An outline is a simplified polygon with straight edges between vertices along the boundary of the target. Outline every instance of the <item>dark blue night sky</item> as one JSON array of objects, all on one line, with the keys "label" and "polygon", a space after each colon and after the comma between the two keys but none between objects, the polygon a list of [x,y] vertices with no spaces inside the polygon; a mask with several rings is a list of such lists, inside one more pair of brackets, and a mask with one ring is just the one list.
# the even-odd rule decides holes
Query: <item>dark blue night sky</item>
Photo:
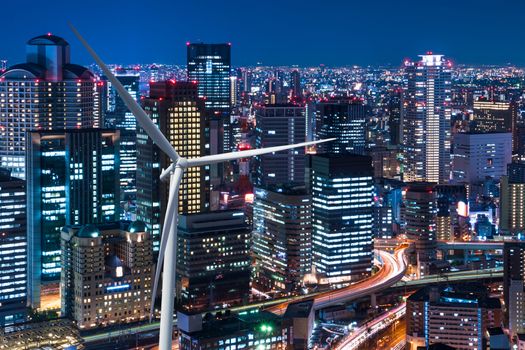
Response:
[{"label": "dark blue night sky", "polygon": [[344,0],[267,0],[263,1],[237,0],[130,0],[126,1],[98,0],[39,0],[21,1],[5,0],[0,3],[2,43],[0,47],[0,58],[6,58],[13,64],[24,60],[25,43],[29,38],[48,32],[65,37],[72,45],[72,61],[79,63],[92,63],[86,53],[74,38],[67,26],[67,21],[72,21],[108,63],[185,63],[185,41],[232,42],[234,65],[253,65],[259,62],[270,65],[316,65],[323,63],[329,66],[379,64],[399,65],[405,57],[414,57],[429,50],[445,54],[457,63],[474,64],[500,64],[511,63],[525,66],[525,0],[478,1],[462,0],[419,1],[405,0],[368,0],[364,1]]}]

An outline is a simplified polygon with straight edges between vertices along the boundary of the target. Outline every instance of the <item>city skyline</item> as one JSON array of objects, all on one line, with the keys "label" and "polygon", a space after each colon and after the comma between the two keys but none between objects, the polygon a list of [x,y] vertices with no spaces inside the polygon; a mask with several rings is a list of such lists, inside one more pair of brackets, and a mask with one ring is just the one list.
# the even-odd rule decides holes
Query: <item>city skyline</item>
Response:
[{"label": "city skyline", "polygon": [[[335,0],[327,4],[291,1],[285,3],[269,2],[264,8],[248,6],[236,0],[218,6],[211,2],[168,4],[158,1],[150,2],[146,8],[137,1],[107,3],[97,0],[88,4],[57,1],[45,5],[33,2],[33,11],[24,15],[24,20],[32,25],[22,27],[5,38],[0,57],[14,63],[22,60],[23,51],[19,44],[36,35],[49,32],[62,36],[72,44],[72,51],[79,52],[78,62],[89,65],[93,61],[81,50],[67,29],[67,22],[71,21],[82,30],[88,32],[108,62],[127,64],[151,62],[181,64],[185,61],[185,42],[232,42],[233,66],[245,66],[260,63],[273,66],[284,65],[315,66],[321,64],[332,66],[365,65],[400,65],[407,54],[411,57],[429,51],[448,55],[457,63],[477,65],[482,64],[503,65],[509,63],[525,67],[525,51],[515,44],[519,41],[519,13],[525,10],[525,4],[515,3],[511,12],[504,7],[494,7],[487,1],[453,3],[449,1],[440,7],[413,1],[392,4],[383,0],[370,3],[345,3]],[[7,16],[0,25],[0,30],[7,32],[21,19],[17,16]],[[4,11],[16,13],[16,4],[7,3],[2,5]],[[486,23],[494,27],[505,27],[505,36],[497,30],[487,30]],[[118,18],[120,21],[110,21],[98,25],[97,18]],[[84,16],[87,9],[93,9],[94,16]],[[497,50],[491,49],[490,43],[497,46]]]},{"label": "city skyline", "polygon": [[[0,349],[99,350],[109,349],[212,350],[325,350],[525,349],[525,53],[518,44],[523,4],[478,2],[387,2],[300,1],[226,2],[110,1],[75,2],[56,0],[44,5],[31,0],[27,13],[10,3],[1,5],[4,32],[0,58]],[[506,60],[517,60],[519,65],[505,65]]]}]

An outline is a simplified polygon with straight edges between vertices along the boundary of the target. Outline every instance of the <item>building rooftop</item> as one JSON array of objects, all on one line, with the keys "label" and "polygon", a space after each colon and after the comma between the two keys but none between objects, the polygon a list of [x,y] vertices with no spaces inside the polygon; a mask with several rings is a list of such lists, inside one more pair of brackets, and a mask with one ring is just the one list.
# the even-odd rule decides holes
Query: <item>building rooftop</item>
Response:
[{"label": "building rooftop", "polygon": [[490,336],[501,335],[505,334],[502,328],[500,327],[489,327],[491,328],[487,328],[487,332],[488,332]]},{"label": "building rooftop", "polygon": [[281,317],[269,312],[255,310],[251,312],[245,312],[237,314],[225,315],[217,314],[216,316],[206,317],[203,321],[203,327],[201,331],[193,332],[191,334],[192,339],[210,339],[222,337],[242,331],[252,330],[255,331],[259,330],[259,327],[270,327],[270,331],[280,331],[280,327],[276,327],[281,321]]},{"label": "building rooftop", "polygon": [[288,305],[284,315],[284,318],[308,318],[310,315],[312,311],[313,305],[313,300],[308,300],[308,301],[292,303]]},{"label": "building rooftop", "polygon": [[452,306],[460,308],[480,307],[492,309],[496,309],[501,308],[501,303],[499,299],[490,297],[487,290],[483,285],[476,283],[465,283],[467,284],[455,285],[449,285],[445,287],[438,287],[428,286],[418,290],[418,291],[410,296],[406,301],[416,302],[421,301],[428,302],[432,305],[443,306]]},{"label": "building rooftop", "polygon": [[287,184],[273,184],[266,186],[259,187],[262,189],[267,190],[272,192],[276,192],[285,195],[307,195],[307,193],[306,189],[304,185],[289,183],[285,183]]},{"label": "building rooftop", "polygon": [[135,221],[134,221],[128,226],[127,231],[131,233],[147,232],[147,228],[144,222],[137,220]]},{"label": "building rooftop", "polygon": [[65,46],[69,46],[69,43],[64,39],[58,36],[49,33],[42,35],[38,36],[31,39],[27,42],[27,45],[54,45]]},{"label": "building rooftop", "polygon": [[80,238],[96,238],[100,236],[100,232],[97,227],[96,227],[92,225],[85,225],[78,231],[77,236]]}]

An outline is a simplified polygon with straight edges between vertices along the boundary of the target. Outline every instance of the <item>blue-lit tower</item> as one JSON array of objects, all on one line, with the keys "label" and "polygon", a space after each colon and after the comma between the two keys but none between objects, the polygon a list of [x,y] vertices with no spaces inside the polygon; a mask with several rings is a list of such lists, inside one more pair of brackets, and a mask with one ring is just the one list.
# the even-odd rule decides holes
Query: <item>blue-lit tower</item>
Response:
[{"label": "blue-lit tower", "polygon": [[231,81],[230,77],[231,63],[231,45],[228,43],[214,44],[196,43],[187,43],[187,68],[188,80],[198,82],[198,93],[200,97],[205,99],[205,107],[210,123],[211,132],[216,134],[211,136],[215,141],[210,143],[210,151],[212,155],[221,152],[227,152],[231,150],[233,141],[230,128],[231,100]]},{"label": "blue-lit tower", "polygon": [[28,284],[29,302],[32,307],[39,309],[42,295],[57,294],[61,268],[60,249],[60,231],[66,225],[77,225],[94,224],[117,221],[119,217],[118,205],[119,201],[119,132],[114,130],[100,129],[82,129],[78,130],[46,131],[36,131],[28,134],[27,179],[28,245]]},{"label": "blue-lit tower", "polygon": [[0,291],[0,326],[4,326],[25,321],[27,294],[27,265],[26,212],[26,184],[23,180],[11,177],[9,170],[0,168]]},{"label": "blue-lit tower", "polygon": [[313,252],[314,264],[320,276],[320,283],[341,284],[347,284],[369,276],[371,272],[373,253],[372,229],[373,223],[373,174],[372,161],[369,156],[346,154],[342,155],[330,154],[313,155],[310,160],[312,201],[313,213],[312,217],[313,225]]},{"label": "blue-lit tower", "polygon": [[[107,82],[108,90],[108,110],[105,116],[106,126],[118,129],[120,132],[120,161],[121,211],[121,218],[130,220],[134,217],[134,204],[136,196],[137,146],[136,119],[126,106],[110,82]],[[134,71],[116,70],[117,78],[128,91],[134,99],[138,101],[140,97],[139,90],[139,75]]]},{"label": "blue-lit tower", "polygon": [[320,139],[337,138],[334,141],[318,145],[318,153],[342,154],[343,153],[364,154],[366,139],[366,110],[365,106],[361,100],[357,98],[341,99],[331,101],[321,102],[317,104],[315,114],[315,139],[320,140]]}]

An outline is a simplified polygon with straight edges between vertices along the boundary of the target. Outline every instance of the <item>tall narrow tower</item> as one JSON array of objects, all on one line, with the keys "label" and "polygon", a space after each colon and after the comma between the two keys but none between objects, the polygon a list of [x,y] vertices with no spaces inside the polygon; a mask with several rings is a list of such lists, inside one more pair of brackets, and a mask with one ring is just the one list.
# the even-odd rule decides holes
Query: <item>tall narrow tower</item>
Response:
[{"label": "tall narrow tower", "polygon": [[[223,127],[222,143],[218,151],[230,151],[231,146],[230,123],[231,95],[231,83],[230,79],[231,61],[231,45],[227,43],[215,44],[196,43],[192,44],[187,44],[187,73],[189,81],[196,81],[198,84],[198,93],[200,97],[205,99],[205,106],[207,114],[213,119],[218,120]],[[217,153],[212,149],[212,154]],[[212,143],[211,148],[215,147]]]},{"label": "tall narrow tower", "polygon": [[402,140],[404,151],[404,181],[425,181],[439,183],[447,183],[450,177],[450,119],[451,115],[450,100],[450,90],[451,78],[450,63],[444,59],[442,55],[428,54],[418,56],[422,59],[418,62],[405,62],[405,68],[408,84],[405,92],[403,104],[403,136]]},{"label": "tall narrow tower", "polygon": [[[193,158],[206,155],[206,124],[203,116],[204,100],[198,97],[197,84],[193,82],[176,81],[171,80],[150,83],[150,95],[142,101],[145,110],[167,138],[182,156]],[[161,169],[169,167],[169,159],[160,152],[156,144],[149,138],[142,128],[137,129],[137,218],[145,223],[153,236],[154,251],[158,251],[159,238],[163,216],[167,202],[167,186],[159,181]],[[186,172],[182,180],[182,185],[180,193],[179,212],[187,214],[209,211],[209,166],[202,167],[193,167]]]}]

